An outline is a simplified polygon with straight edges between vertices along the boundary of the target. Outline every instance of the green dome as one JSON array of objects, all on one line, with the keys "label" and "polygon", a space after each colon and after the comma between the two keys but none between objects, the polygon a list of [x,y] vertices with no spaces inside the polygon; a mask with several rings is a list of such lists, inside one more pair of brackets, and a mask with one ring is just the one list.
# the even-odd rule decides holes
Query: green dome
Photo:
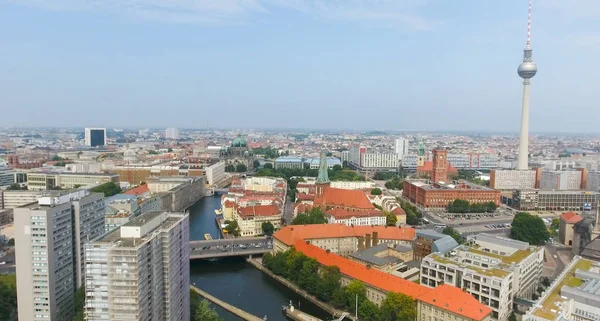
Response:
[{"label": "green dome", "polygon": [[242,138],[239,134],[238,137],[234,139],[231,145],[231,147],[247,147],[247,144],[244,138]]}]

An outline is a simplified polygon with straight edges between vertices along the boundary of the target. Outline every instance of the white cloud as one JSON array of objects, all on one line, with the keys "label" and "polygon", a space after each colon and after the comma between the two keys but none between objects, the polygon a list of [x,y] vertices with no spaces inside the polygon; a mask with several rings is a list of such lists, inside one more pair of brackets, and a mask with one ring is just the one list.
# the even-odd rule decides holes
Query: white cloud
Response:
[{"label": "white cloud", "polygon": [[53,10],[70,11],[89,10],[107,12],[132,16],[147,19],[174,22],[222,24],[235,24],[247,22],[252,15],[268,14],[274,9],[287,9],[296,11],[322,19],[366,23],[378,26],[395,27],[411,30],[427,30],[435,27],[437,22],[423,18],[417,13],[418,9],[427,4],[428,0],[7,0],[13,3]]}]

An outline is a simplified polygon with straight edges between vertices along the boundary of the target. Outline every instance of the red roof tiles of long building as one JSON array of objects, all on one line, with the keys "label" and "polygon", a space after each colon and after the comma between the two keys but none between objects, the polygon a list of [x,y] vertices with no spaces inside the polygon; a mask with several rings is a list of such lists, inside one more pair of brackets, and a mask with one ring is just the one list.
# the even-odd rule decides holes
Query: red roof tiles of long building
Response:
[{"label": "red roof tiles of long building", "polygon": [[315,203],[320,205],[337,206],[341,206],[354,208],[361,209],[374,209],[374,207],[367,196],[364,191],[358,190],[350,190],[335,188],[328,187],[324,189],[323,195],[315,197]]},{"label": "red roof tiles of long building", "polygon": [[421,301],[447,311],[460,315],[469,319],[480,321],[485,319],[492,311],[492,309],[479,302],[470,294],[456,287],[450,285],[442,284],[417,298],[417,300]]},{"label": "red roof tiles of long building", "polygon": [[124,192],[124,194],[131,195],[142,195],[150,191],[148,185],[146,184],[144,184],[137,187]]},{"label": "red roof tiles of long building", "polygon": [[280,209],[275,205],[258,205],[256,206],[238,207],[238,214],[243,217],[260,216],[273,216],[281,214]]},{"label": "red roof tiles of long building", "polygon": [[378,238],[382,240],[391,240],[410,241],[414,240],[416,232],[414,228],[403,227],[371,226],[347,226],[343,224],[315,224],[313,225],[289,225],[278,230],[274,235],[275,238],[289,246],[293,245],[296,241],[314,239],[327,238],[357,237],[378,232]]},{"label": "red roof tiles of long building", "polygon": [[337,255],[332,253],[329,253],[322,249],[307,243],[306,241],[297,241],[294,245],[295,248],[307,256],[316,259],[320,264],[328,266],[338,266],[341,273],[350,277],[361,281],[385,292],[391,291],[404,294],[415,298],[431,290],[421,285],[415,283],[372,268],[368,268],[364,265]]}]

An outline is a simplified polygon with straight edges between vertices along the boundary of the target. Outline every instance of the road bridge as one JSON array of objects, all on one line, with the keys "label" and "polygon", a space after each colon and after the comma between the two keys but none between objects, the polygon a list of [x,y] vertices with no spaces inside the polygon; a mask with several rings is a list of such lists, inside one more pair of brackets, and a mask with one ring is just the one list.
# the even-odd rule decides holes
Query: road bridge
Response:
[{"label": "road bridge", "polygon": [[258,237],[256,238],[240,238],[198,241],[190,241],[190,259],[206,259],[237,256],[244,256],[261,255],[270,252],[272,248],[272,239],[264,237]]}]

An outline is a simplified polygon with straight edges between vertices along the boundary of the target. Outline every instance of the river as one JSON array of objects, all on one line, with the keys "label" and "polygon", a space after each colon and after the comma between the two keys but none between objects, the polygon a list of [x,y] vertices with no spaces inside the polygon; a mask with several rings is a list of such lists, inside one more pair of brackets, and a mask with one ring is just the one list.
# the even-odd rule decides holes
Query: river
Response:
[{"label": "river", "polygon": [[[190,266],[191,282],[201,289],[222,300],[259,317],[267,316],[269,321],[281,321],[286,320],[281,311],[281,306],[292,300],[297,307],[300,301],[300,309],[324,320],[328,319],[329,315],[311,303],[305,300],[291,290],[265,275],[246,262],[243,258],[229,258],[211,261],[198,260],[192,261]],[[200,200],[190,208],[190,239],[195,240],[204,240],[204,233],[210,233],[215,240],[219,235],[214,216],[214,210],[220,208],[220,194]],[[216,306],[216,310],[225,321],[237,321],[241,319]]]}]

